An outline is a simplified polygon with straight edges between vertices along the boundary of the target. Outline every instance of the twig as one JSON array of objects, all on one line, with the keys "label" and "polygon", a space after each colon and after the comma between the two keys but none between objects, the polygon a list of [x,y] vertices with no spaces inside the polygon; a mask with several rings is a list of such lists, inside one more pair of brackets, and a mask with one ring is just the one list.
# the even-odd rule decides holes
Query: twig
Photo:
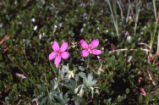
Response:
[{"label": "twig", "polygon": [[20,99],[17,104],[18,105],[22,104],[21,103],[21,99]]},{"label": "twig", "polygon": [[26,75],[25,77],[24,74],[16,73],[16,77],[17,76],[23,79],[26,79]]},{"label": "twig", "polygon": [[[126,51],[137,51],[138,49],[118,49],[116,50],[112,50],[113,53],[117,52]],[[146,53],[151,51],[148,49],[140,49],[142,51],[146,52]]]},{"label": "twig", "polygon": [[38,102],[39,101],[36,101],[36,105],[39,105]]},{"label": "twig", "polygon": [[142,42],[141,42],[137,44],[139,45],[143,45],[149,48],[151,47],[147,44]]}]

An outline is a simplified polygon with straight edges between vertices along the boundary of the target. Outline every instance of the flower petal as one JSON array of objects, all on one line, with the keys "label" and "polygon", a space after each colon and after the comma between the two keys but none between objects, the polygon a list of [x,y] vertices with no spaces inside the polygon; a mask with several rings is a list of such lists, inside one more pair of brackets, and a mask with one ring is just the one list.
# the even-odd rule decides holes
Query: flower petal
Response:
[{"label": "flower petal", "polygon": [[61,51],[65,51],[68,47],[68,43],[67,42],[63,42],[63,44],[62,44],[60,49]]},{"label": "flower petal", "polygon": [[93,40],[90,44],[89,46],[93,49],[96,48],[99,44],[99,40]]},{"label": "flower petal", "polygon": [[80,40],[80,44],[83,49],[87,49],[88,47],[88,45],[86,41],[84,40]]},{"label": "flower petal", "polygon": [[82,58],[83,57],[87,57],[89,54],[90,53],[86,50],[82,50],[81,53]]},{"label": "flower petal", "polygon": [[69,53],[67,52],[63,52],[61,56],[63,59],[68,59],[69,55]]},{"label": "flower petal", "polygon": [[54,63],[57,67],[61,61],[61,56],[56,56],[55,59]]},{"label": "flower petal", "polygon": [[92,54],[97,55],[103,54],[102,53],[102,51],[97,49],[93,49],[91,52]]},{"label": "flower petal", "polygon": [[55,57],[56,53],[54,52],[53,52],[49,54],[49,60],[53,60]]},{"label": "flower petal", "polygon": [[55,40],[52,44],[52,48],[54,51],[58,51],[59,49],[59,45]]}]

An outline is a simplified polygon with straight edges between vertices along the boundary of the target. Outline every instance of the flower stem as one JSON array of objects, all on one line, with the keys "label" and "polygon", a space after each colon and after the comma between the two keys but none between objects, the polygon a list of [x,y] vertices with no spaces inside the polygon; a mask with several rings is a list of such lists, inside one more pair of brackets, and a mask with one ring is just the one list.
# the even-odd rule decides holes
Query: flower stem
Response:
[{"label": "flower stem", "polygon": [[49,85],[46,74],[45,72],[44,77],[45,81],[46,85],[45,83],[46,89],[46,90],[49,96]]},{"label": "flower stem", "polygon": [[60,67],[59,66],[55,67],[57,68],[57,72],[58,72],[56,76],[57,78],[58,83],[60,80],[60,72],[59,74],[60,70]]},{"label": "flower stem", "polygon": [[90,57],[88,55],[88,59],[87,68],[89,68],[90,62]]}]

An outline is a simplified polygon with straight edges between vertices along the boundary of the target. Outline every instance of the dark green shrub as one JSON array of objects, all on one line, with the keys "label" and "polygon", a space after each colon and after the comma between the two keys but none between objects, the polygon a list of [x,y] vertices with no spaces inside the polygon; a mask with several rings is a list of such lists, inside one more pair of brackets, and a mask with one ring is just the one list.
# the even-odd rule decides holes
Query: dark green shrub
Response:
[{"label": "dark green shrub", "polygon": [[[157,105],[159,100],[158,85],[158,78],[159,74],[158,69],[158,57],[155,53],[158,46],[157,41],[158,24],[155,21],[153,4],[152,1],[142,2],[138,0],[130,2],[125,2],[121,0],[108,2],[103,0],[96,1],[92,0],[87,1],[83,0],[62,0],[58,1],[46,0],[4,0],[0,2],[0,80],[0,104],[9,104],[13,105],[18,104],[27,104],[52,105],[123,105]],[[69,60],[63,60],[58,68],[56,68],[53,62],[48,60],[48,56],[52,52],[51,45],[52,41],[57,41],[61,45],[64,40],[69,43],[68,51],[70,54]],[[80,55],[81,49],[79,42],[82,39],[86,40],[89,44],[94,39],[98,39],[100,43],[98,47],[103,52],[100,56],[90,55],[86,58],[82,58]],[[147,92],[145,96],[141,95],[141,87]],[[159,4],[156,0],[156,8],[158,11]],[[141,77],[143,78],[139,84],[138,80]],[[18,76],[17,73],[22,74],[22,76]],[[23,74],[26,78],[22,79]],[[150,76],[152,76],[152,80],[150,80]]]}]

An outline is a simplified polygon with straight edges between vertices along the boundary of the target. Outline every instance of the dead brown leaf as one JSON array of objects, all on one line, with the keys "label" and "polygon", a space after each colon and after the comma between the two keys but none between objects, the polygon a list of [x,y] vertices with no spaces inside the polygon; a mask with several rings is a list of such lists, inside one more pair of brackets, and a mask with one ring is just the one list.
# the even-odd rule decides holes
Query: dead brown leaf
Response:
[{"label": "dead brown leaf", "polygon": [[9,39],[9,35],[5,35],[0,42],[0,44],[1,44],[5,43],[3,42]]}]

